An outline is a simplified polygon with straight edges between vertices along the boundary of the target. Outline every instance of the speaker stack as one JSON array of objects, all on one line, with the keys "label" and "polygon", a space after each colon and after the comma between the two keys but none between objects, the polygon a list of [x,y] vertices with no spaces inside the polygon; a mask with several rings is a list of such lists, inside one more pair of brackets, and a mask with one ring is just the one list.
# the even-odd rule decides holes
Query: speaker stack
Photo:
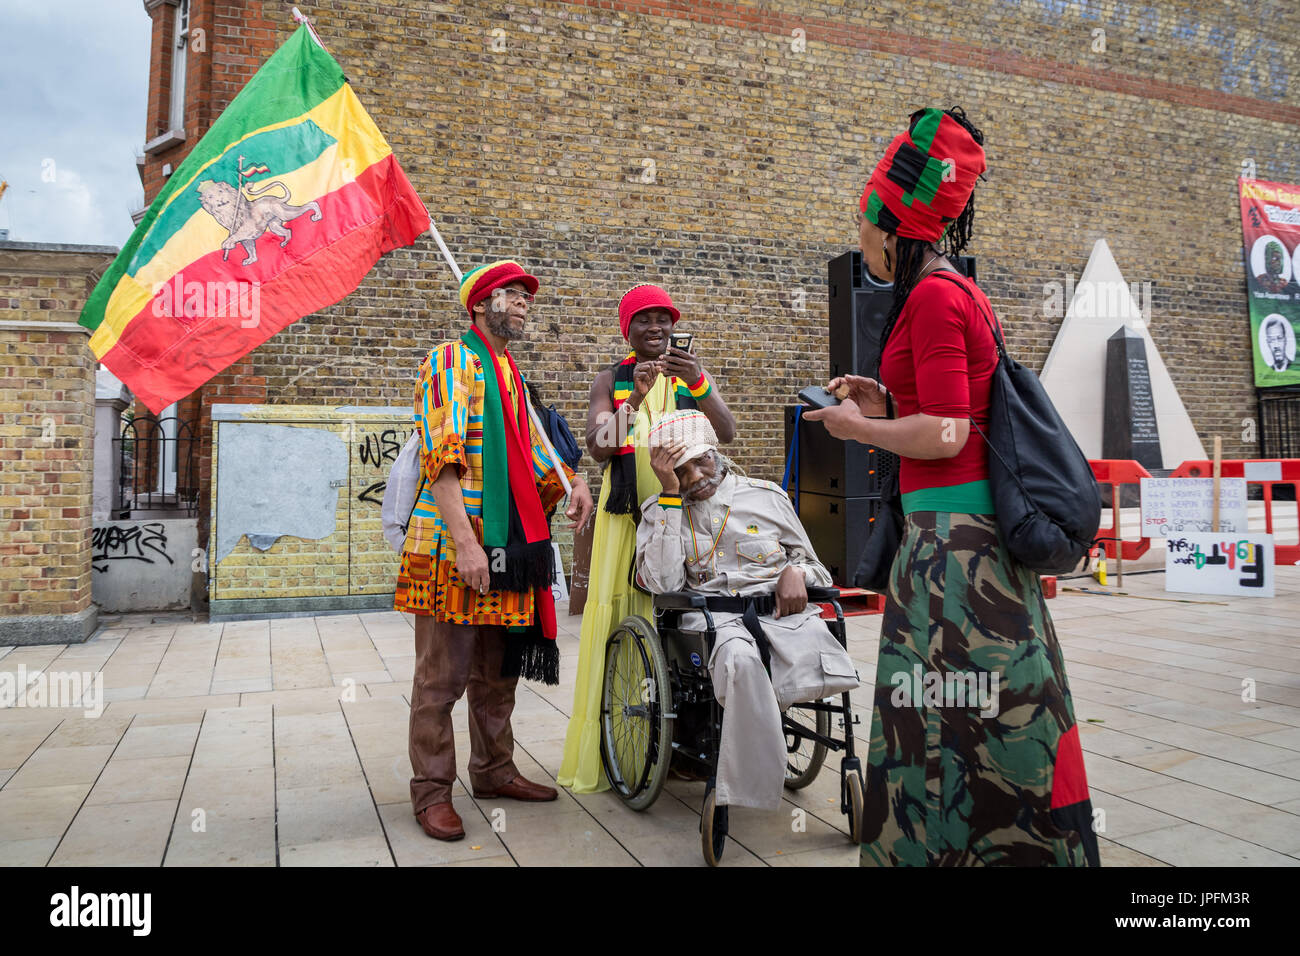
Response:
[{"label": "speaker stack", "polygon": [[[803,525],[818,556],[838,586],[851,586],[853,577],[885,494],[898,467],[898,456],[881,448],[833,438],[820,422],[798,421],[798,508]],[[828,379],[850,374],[875,378],[878,374],[880,336],[892,302],[893,285],[877,281],[864,266],[859,251],[851,251],[828,261],[829,351]],[[786,406],[784,416],[787,455],[795,438],[796,418],[801,406]],[[958,265],[972,279],[975,275],[974,257],[960,257]]]}]

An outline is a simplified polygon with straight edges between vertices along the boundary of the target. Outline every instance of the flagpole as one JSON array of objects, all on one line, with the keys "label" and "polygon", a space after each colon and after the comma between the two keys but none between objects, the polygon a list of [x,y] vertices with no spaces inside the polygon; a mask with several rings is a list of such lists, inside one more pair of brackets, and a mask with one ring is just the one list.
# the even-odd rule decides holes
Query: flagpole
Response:
[{"label": "flagpole", "polygon": [[462,280],[462,273],[434,223],[430,216],[430,229],[441,252],[458,283]]}]

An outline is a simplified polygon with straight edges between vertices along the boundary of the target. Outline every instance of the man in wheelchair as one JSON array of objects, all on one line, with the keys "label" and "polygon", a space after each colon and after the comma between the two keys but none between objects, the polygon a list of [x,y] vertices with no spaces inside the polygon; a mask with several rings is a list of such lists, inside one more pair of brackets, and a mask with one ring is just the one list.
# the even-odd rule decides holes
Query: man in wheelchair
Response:
[{"label": "man in wheelchair", "polygon": [[[708,419],[698,411],[678,411],[664,417],[650,431],[651,464],[662,485],[662,492],[642,503],[637,542],[637,575],[640,585],[655,594],[683,590],[709,595],[716,637],[708,665],[715,696],[724,709],[716,775],[716,805],[776,809],[781,800],[788,753],[780,714],[789,706],[845,692],[860,685],[851,660],[820,616],[820,607],[808,604],[807,586],[831,586],[831,575],[819,561],[787,496],[776,484],[735,474],[729,460],[717,452],[718,440]],[[683,628],[703,629],[703,614],[695,611],[681,618]]]}]

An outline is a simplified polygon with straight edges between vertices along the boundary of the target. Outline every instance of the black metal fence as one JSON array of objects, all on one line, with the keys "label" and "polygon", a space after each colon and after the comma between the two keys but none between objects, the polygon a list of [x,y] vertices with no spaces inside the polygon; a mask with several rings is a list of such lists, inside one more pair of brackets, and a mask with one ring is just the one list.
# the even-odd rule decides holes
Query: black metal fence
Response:
[{"label": "black metal fence", "polygon": [[178,516],[192,517],[198,514],[198,460],[199,440],[195,421],[183,421],[174,416],[159,419],[152,416],[137,416],[123,420],[120,435],[115,441],[120,466],[121,508],[123,513],[154,510],[175,511]]},{"label": "black metal fence", "polygon": [[1300,391],[1260,390],[1259,395],[1261,458],[1300,458]]}]

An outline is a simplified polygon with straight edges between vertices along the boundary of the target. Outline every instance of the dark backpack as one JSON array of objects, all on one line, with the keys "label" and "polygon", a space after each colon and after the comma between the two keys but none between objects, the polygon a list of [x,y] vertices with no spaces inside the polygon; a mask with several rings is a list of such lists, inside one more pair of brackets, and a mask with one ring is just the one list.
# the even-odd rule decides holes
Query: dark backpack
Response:
[{"label": "dark backpack", "polygon": [[576,466],[583,453],[576,441],[565,419],[554,404],[544,408],[539,400],[537,390],[531,383],[527,384],[534,408],[537,410],[544,429],[556,452],[571,469]]},{"label": "dark backpack", "polygon": [[995,505],[997,525],[1011,554],[1023,565],[1040,574],[1063,574],[1076,569],[1087,556],[1100,525],[1101,498],[1091,467],[1034,373],[1008,356],[998,328],[964,283],[950,273],[939,271],[931,273],[959,286],[979,309],[994,336],[999,360],[990,385],[988,435],[971,419],[972,424],[993,454],[989,461],[990,484]]}]

